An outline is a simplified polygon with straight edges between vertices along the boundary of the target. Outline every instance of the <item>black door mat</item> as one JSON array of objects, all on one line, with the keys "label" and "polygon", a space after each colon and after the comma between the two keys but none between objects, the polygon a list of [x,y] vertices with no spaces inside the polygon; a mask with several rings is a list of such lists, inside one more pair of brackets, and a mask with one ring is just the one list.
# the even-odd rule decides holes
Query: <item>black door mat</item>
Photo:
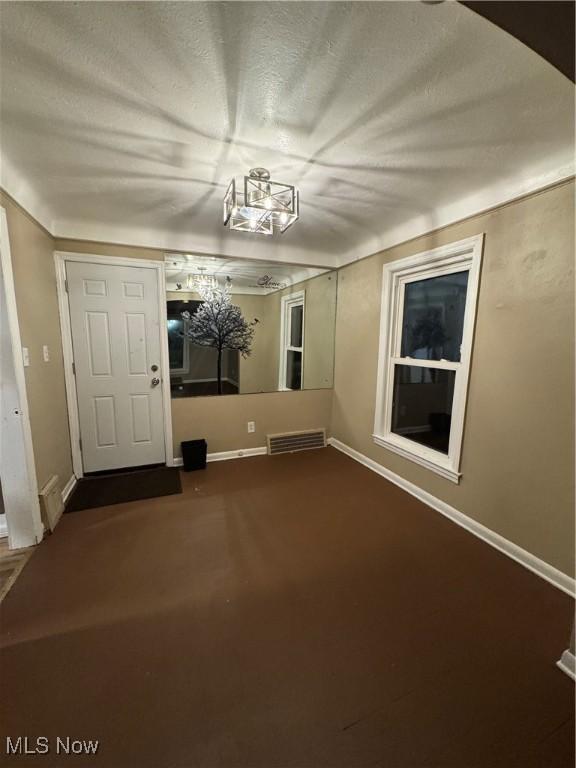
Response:
[{"label": "black door mat", "polygon": [[70,512],[156,497],[182,493],[179,468],[161,466],[152,468],[138,469],[80,478],[66,506],[66,512]]}]

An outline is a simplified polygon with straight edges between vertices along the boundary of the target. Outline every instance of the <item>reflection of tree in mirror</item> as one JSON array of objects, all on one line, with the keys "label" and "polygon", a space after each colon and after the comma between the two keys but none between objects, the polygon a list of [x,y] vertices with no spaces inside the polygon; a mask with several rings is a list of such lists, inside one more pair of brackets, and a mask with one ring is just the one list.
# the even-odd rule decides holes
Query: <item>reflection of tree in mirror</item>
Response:
[{"label": "reflection of tree in mirror", "polygon": [[238,351],[245,359],[251,354],[252,344],[257,319],[249,323],[245,320],[239,307],[232,304],[229,286],[222,289],[213,289],[202,294],[203,302],[194,314],[184,311],[183,316],[188,322],[186,334],[192,343],[200,346],[214,348],[218,351],[217,364],[217,377],[218,395],[222,394],[222,353],[224,349]]}]

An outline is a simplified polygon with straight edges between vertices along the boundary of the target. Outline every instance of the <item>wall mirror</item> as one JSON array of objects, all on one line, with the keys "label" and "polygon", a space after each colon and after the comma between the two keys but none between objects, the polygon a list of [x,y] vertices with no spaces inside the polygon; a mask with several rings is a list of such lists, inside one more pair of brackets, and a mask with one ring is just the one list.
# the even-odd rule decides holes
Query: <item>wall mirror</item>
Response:
[{"label": "wall mirror", "polygon": [[168,254],[166,258],[167,322],[172,397],[228,395],[308,389],[332,388],[333,382],[337,271],[260,261],[177,254]]}]

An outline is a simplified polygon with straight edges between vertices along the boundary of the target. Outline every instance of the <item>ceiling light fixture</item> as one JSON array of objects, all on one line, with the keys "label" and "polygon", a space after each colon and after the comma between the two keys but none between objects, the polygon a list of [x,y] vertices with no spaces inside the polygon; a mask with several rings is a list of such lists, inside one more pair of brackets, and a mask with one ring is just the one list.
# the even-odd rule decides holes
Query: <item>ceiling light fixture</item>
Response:
[{"label": "ceiling light fixture", "polygon": [[223,223],[232,230],[253,232],[270,235],[276,232],[284,233],[299,217],[299,192],[294,186],[276,182],[270,180],[270,172],[264,168],[255,168],[250,170],[249,175],[239,179],[232,179],[224,198],[224,208]]}]

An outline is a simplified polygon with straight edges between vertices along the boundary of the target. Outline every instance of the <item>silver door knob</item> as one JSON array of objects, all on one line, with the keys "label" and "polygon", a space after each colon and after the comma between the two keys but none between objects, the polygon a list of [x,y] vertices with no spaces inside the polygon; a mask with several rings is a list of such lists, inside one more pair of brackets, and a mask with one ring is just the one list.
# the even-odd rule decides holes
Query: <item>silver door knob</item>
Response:
[{"label": "silver door knob", "polygon": [[160,379],[155,377],[151,381],[151,385],[154,387],[158,386],[160,383]]}]

